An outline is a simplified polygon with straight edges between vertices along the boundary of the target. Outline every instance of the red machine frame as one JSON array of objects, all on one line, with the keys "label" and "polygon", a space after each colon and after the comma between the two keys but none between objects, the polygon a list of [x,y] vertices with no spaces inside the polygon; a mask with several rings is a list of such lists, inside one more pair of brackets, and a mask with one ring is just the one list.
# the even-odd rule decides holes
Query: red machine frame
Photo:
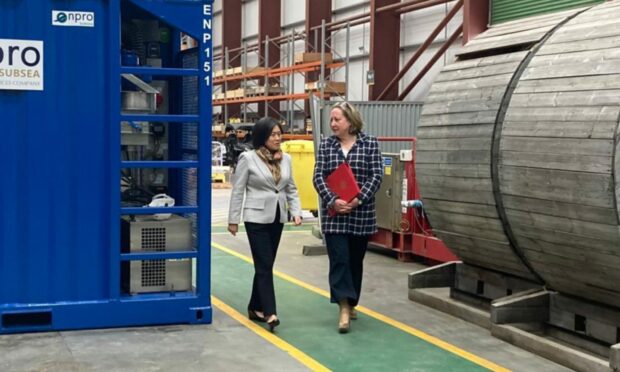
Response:
[{"label": "red machine frame", "polygon": [[[459,260],[447,247],[444,243],[433,234],[430,224],[421,208],[408,208],[402,215],[400,231],[396,231],[380,228],[378,232],[371,237],[370,244],[396,252],[399,260],[404,261],[413,261],[419,258],[439,263]],[[413,137],[378,137],[378,141],[389,141],[412,142],[412,160],[405,163],[405,174],[407,182],[406,200],[421,199],[415,171],[416,143],[417,139]]]}]

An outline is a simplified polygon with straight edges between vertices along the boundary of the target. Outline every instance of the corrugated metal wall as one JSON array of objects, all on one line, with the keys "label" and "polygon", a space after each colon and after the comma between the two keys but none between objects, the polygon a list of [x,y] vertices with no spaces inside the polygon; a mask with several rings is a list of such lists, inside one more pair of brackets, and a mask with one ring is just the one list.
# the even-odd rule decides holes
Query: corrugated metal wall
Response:
[{"label": "corrugated metal wall", "polygon": [[[0,58],[0,71],[7,72],[17,68],[33,73],[21,60],[8,58],[7,45],[20,45],[31,63],[36,49],[41,57],[34,67],[41,68],[42,90],[0,90],[0,125],[2,129],[0,196],[2,207],[0,214],[0,313],[5,304],[53,303],[60,301],[87,301],[106,298],[109,294],[110,247],[113,243],[110,234],[110,216],[112,195],[110,167],[111,149],[120,154],[120,145],[113,146],[110,141],[110,126],[114,124],[108,105],[111,86],[118,88],[110,82],[109,50],[113,49],[108,22],[110,1],[80,1],[80,8],[94,12],[102,21],[95,27],[79,30],[74,27],[55,27],[49,19],[53,9],[71,9],[70,4],[46,1],[0,1],[0,43],[5,51],[4,58]],[[31,83],[25,79],[12,79],[5,74],[4,81]]]},{"label": "corrugated metal wall", "polygon": [[558,11],[571,8],[591,5],[604,2],[604,0],[521,0],[517,1],[513,0],[492,0],[491,5],[491,24],[494,24],[531,16]]},{"label": "corrugated metal wall", "polygon": [[[371,102],[365,101],[363,102],[351,102],[360,112],[364,120],[364,132],[375,136],[388,137],[408,137],[415,136],[422,106],[422,103],[414,102],[381,102],[383,101]],[[381,145],[382,152],[398,153],[400,149],[407,149],[411,148],[410,144],[405,142],[382,142]],[[322,132],[325,138],[331,134],[329,126],[330,109],[327,105],[323,115]]]}]

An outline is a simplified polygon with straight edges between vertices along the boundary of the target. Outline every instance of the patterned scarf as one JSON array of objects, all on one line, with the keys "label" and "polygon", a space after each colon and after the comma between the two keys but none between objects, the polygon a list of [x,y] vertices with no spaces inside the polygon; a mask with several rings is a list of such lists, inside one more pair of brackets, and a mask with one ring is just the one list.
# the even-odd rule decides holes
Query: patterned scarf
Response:
[{"label": "patterned scarf", "polygon": [[280,166],[282,158],[282,151],[279,150],[275,152],[270,151],[270,150],[263,146],[255,151],[262,160],[263,160],[270,170],[274,178],[275,183],[278,184],[281,178],[281,171]]}]

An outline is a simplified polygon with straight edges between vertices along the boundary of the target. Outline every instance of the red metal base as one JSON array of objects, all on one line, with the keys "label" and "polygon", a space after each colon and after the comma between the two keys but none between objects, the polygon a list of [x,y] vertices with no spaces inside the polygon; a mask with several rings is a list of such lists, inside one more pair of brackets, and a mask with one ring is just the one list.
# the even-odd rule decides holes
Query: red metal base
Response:
[{"label": "red metal base", "polygon": [[412,249],[413,254],[441,263],[459,260],[447,247],[441,240],[436,237],[418,234],[414,234]]},{"label": "red metal base", "polygon": [[370,241],[373,245],[391,251],[396,252],[399,261],[408,262],[414,261],[413,255],[409,248],[411,245],[411,234],[402,234],[393,232],[385,229],[379,228],[378,232],[371,236]]},{"label": "red metal base", "polygon": [[379,227],[379,231],[370,238],[370,243],[376,246],[392,251],[396,252],[398,261],[409,262],[421,259],[427,259],[437,263],[440,263],[459,260],[445,245],[441,240],[435,237],[421,234],[406,234],[394,232]]}]

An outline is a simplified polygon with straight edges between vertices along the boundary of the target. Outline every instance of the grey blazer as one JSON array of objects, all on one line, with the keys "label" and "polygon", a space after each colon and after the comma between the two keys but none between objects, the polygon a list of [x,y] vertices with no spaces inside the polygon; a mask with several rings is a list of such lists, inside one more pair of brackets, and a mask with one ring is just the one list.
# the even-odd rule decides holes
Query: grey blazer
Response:
[{"label": "grey blazer", "polygon": [[301,208],[296,186],[293,179],[290,155],[284,153],[281,163],[281,178],[277,186],[272,174],[268,167],[255,151],[250,151],[240,154],[233,178],[233,187],[230,202],[228,224],[239,224],[243,210],[243,221],[258,223],[273,223],[276,215],[276,205],[280,206],[280,223],[287,223],[287,206],[292,216],[301,216]]}]

